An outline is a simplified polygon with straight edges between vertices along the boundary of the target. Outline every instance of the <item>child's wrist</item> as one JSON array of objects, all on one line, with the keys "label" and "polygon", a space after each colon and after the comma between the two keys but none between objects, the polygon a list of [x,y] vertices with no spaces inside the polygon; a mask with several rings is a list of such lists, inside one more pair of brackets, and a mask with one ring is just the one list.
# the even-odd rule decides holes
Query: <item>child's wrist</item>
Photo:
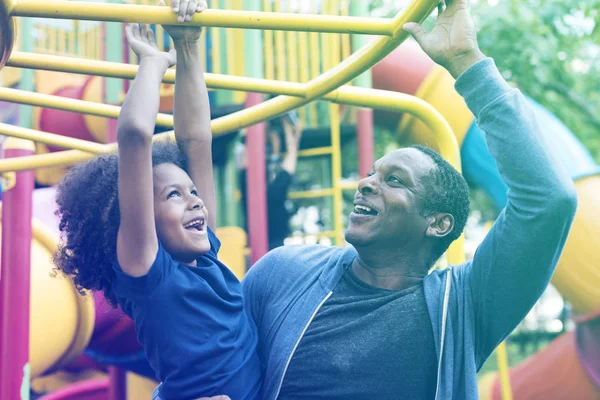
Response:
[{"label": "child's wrist", "polygon": [[150,66],[165,71],[169,68],[169,61],[163,56],[155,55],[150,56],[145,56],[140,59],[140,68],[143,64],[147,69],[149,65]]}]

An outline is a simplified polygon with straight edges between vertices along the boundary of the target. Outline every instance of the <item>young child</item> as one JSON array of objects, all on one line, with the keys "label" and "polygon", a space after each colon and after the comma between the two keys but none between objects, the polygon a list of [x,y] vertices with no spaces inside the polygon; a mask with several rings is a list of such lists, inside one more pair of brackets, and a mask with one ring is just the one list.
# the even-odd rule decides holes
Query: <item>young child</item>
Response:
[{"label": "young child", "polygon": [[[72,277],[80,289],[102,290],[110,303],[120,306],[134,321],[139,342],[143,345],[149,362],[161,383],[154,395],[155,399],[194,399],[225,394],[233,400],[254,399],[260,397],[261,367],[256,350],[257,340],[256,327],[244,308],[240,284],[231,271],[216,258],[220,243],[212,230],[215,226],[215,201],[211,154],[210,108],[198,54],[199,27],[165,26],[174,41],[177,52],[164,53],[158,50],[149,26],[127,25],[127,40],[140,61],[139,70],[123,104],[117,125],[118,153],[100,157],[70,170],[58,186],[57,201],[63,242],[54,259],[58,269]],[[184,154],[180,153],[176,145],[164,142],[151,144],[159,105],[159,89],[164,73],[178,61],[175,100],[175,129],[177,140]]]}]

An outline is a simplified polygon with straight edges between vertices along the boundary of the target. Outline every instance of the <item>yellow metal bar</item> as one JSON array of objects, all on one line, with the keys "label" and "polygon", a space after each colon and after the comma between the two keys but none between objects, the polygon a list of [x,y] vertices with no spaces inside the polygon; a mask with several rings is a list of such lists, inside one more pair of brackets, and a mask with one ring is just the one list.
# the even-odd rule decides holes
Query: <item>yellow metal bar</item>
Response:
[{"label": "yellow metal bar", "polygon": [[[7,66],[84,74],[88,74],[125,79],[134,79],[138,69],[138,65],[125,64],[103,61],[35,54],[15,51],[7,62]],[[303,97],[306,90],[303,84],[281,81],[272,81],[256,78],[239,77],[216,74],[206,73],[205,77],[208,88],[262,92],[267,93],[283,94],[291,96]],[[174,84],[175,80],[175,70],[168,69],[162,82]],[[220,58],[216,56],[215,61]],[[215,62],[213,66],[217,67]]]},{"label": "yellow metal bar", "polygon": [[[244,61],[245,63],[244,50],[244,31],[240,29],[230,29],[227,31],[232,31],[234,42],[234,48],[235,60],[228,60],[229,65],[233,65],[233,73],[227,72],[231,75],[243,76],[245,73],[245,68]],[[246,95],[244,92],[236,91],[233,94],[233,101],[237,104],[241,104],[245,102]],[[242,10],[242,0],[234,0],[234,10]]]},{"label": "yellow metal bar", "polygon": [[[449,125],[443,118],[440,113],[429,104],[422,100],[408,95],[392,92],[354,87],[342,87],[324,98],[342,104],[369,107],[388,110],[407,112],[419,118],[433,131],[437,133],[438,146],[443,157],[456,168],[460,171],[460,157],[458,145]],[[0,160],[0,172],[32,169],[55,166],[63,166],[89,159],[91,155],[74,150],[21,158]],[[212,121],[213,134],[217,135],[229,132],[227,125],[222,123],[224,117]],[[172,133],[155,135],[156,139],[167,137],[172,137]],[[117,110],[113,115],[119,114]]]},{"label": "yellow metal bar", "polygon": [[[219,74],[223,72],[221,64],[221,48],[222,50],[221,41],[221,35],[220,28],[212,27],[211,30],[211,37],[212,45],[211,49],[212,61],[212,72]],[[210,8],[218,8],[218,0],[213,0],[209,4]]]},{"label": "yellow metal bar", "polygon": [[[340,106],[331,102],[329,106],[332,155],[332,182],[334,191],[333,196],[333,229],[336,233],[336,244],[340,246],[344,243],[342,214],[343,210],[343,204],[342,191],[340,184],[342,178],[341,163],[341,143],[340,120]],[[332,65],[340,63],[340,49],[339,34],[329,34],[331,41],[331,57],[330,61]],[[336,15],[339,11],[339,0],[331,0],[331,14]]]},{"label": "yellow metal bar", "polygon": [[289,237],[295,238],[298,237],[302,238],[311,237],[315,237],[319,238],[324,237],[335,238],[336,232],[334,231],[322,231],[324,232],[320,232],[312,234],[293,234]]},{"label": "yellow metal bar", "polygon": [[337,232],[336,239],[336,244],[341,246],[344,242],[343,231],[343,223],[342,218],[343,204],[342,191],[340,187],[340,182],[342,177],[341,168],[340,118],[339,113],[339,105],[335,104],[329,104],[329,111],[330,117],[332,150],[333,148],[331,163],[332,161],[333,203],[333,230]]},{"label": "yellow metal bar", "polygon": [[77,33],[79,29],[79,21],[75,20],[74,19],[71,26],[71,30],[68,37],[69,39],[69,53],[75,57],[78,53],[76,45]]},{"label": "yellow metal bar", "polygon": [[156,39],[155,38],[156,42],[158,48],[164,51],[165,50],[164,29],[161,24],[156,24],[156,35],[155,33]]},{"label": "yellow metal bar", "polygon": [[[406,11],[393,19],[394,36],[390,38],[382,38],[375,40],[356,52],[348,59],[326,73],[313,80],[306,85],[310,97],[303,99],[281,96],[213,121],[212,131],[215,135],[240,129],[271,118],[303,105],[313,99],[323,95],[357,76],[373,65],[391,51],[408,36],[401,28],[404,23],[410,21],[422,21],[437,5],[437,0],[422,0],[409,6]],[[0,160],[0,173],[4,170],[31,169],[55,165],[65,165],[83,160],[90,157],[86,153],[75,151],[67,151],[59,155],[52,154],[48,155],[26,157],[16,161],[16,159]],[[336,101],[340,103],[339,92]],[[167,136],[172,137],[172,131]]]},{"label": "yellow metal bar", "polygon": [[94,54],[93,58],[96,59],[101,59],[101,47],[103,43],[102,36],[102,30],[100,26],[97,26],[94,30]]},{"label": "yellow metal bar", "polygon": [[[119,106],[110,105],[56,96],[31,92],[8,88],[0,88],[0,100],[21,104],[25,104],[81,113],[98,116],[112,118],[118,118],[120,110]],[[158,114],[157,125],[164,127],[173,127],[173,116],[168,114]]]},{"label": "yellow metal bar", "polygon": [[349,191],[350,190],[356,190],[358,186],[358,182],[356,181],[340,181],[339,185],[341,190]]},{"label": "yellow metal bar", "polygon": [[95,154],[105,154],[109,149],[107,146],[101,144],[83,140],[46,132],[39,131],[3,123],[0,123],[0,134],[13,137],[30,140],[36,142],[42,143],[59,147],[79,150]]},{"label": "yellow metal bar", "polygon": [[508,359],[506,346],[506,342],[504,340],[496,349],[496,353],[499,376],[501,389],[502,400],[511,400],[513,399],[511,386],[510,379]]},{"label": "yellow metal bar", "polygon": [[77,45],[76,43],[77,49],[77,56],[82,57],[86,56],[85,55],[85,34],[82,26],[80,22],[76,20],[78,26],[77,33]]},{"label": "yellow metal bar", "polygon": [[[350,35],[346,34],[342,34],[341,39],[342,59],[345,59],[349,57],[351,53],[351,48]],[[342,0],[341,5],[341,16],[349,16],[349,0]],[[350,81],[348,84],[352,83]]]},{"label": "yellow metal bar", "polygon": [[[234,35],[232,29],[226,29],[225,32],[225,37],[226,57],[225,68],[226,72],[230,75],[236,75],[233,73],[234,69],[234,65],[236,61],[236,52],[234,46]],[[227,9],[233,9],[233,0],[226,0],[225,4]]]},{"label": "yellow metal bar", "polygon": [[58,28],[57,32],[58,50],[59,54],[63,55],[63,56],[67,54],[67,38],[66,31],[63,29]]},{"label": "yellow metal bar", "polygon": [[[297,54],[298,48],[297,39],[298,33],[293,31],[286,31],[286,37],[287,57],[286,57],[288,76],[288,80],[294,82],[298,82],[298,65]],[[287,0],[287,6],[288,12],[291,12],[291,0]]]},{"label": "yellow metal bar", "polygon": [[[275,44],[276,66],[276,79],[282,81],[286,80],[286,72],[285,53],[285,49],[284,32],[280,31],[276,31],[274,34],[275,38]],[[276,13],[280,13],[280,1],[274,1],[274,10]]]},{"label": "yellow metal bar", "polygon": [[[308,82],[310,78],[309,71],[309,59],[311,58],[308,52],[308,32],[300,32],[298,35],[298,49],[297,53],[299,69],[299,78],[300,82],[304,83]],[[307,117],[309,110],[309,106],[306,106],[299,109],[299,114],[306,127],[307,121]]]},{"label": "yellow metal bar", "polygon": [[334,188],[328,188],[326,189],[318,189],[305,191],[291,192],[288,194],[289,199],[300,199],[319,198],[332,196],[334,192]]},{"label": "yellow metal bar", "polygon": [[[273,36],[273,31],[269,30],[264,30],[263,34],[264,48],[264,67],[265,69],[264,74],[265,78],[271,80],[275,79],[275,66],[274,59]],[[263,0],[263,6],[262,4],[263,11],[267,12],[271,11],[271,0]]]},{"label": "yellow metal bar", "polygon": [[204,70],[207,70],[206,69],[208,65],[207,50],[206,41],[206,36],[201,36],[199,41],[198,42],[200,58]]},{"label": "yellow metal bar", "polygon": [[[288,13],[270,13],[254,11],[208,9],[201,13],[196,13],[188,24],[236,28],[284,30],[367,34],[393,36],[392,20],[382,18],[360,17],[337,17],[322,15],[299,15]],[[30,0],[19,0],[14,3],[11,16],[104,21],[125,22],[155,24],[177,24],[176,16],[166,7],[144,6],[108,3],[64,1]]]},{"label": "yellow metal bar", "polygon": [[53,54],[56,54],[57,46],[57,39],[56,30],[53,28],[49,27],[47,31],[49,36],[48,50]]},{"label": "yellow metal bar", "polygon": [[86,35],[85,56],[86,58],[93,59],[94,57],[94,38],[93,31],[91,28],[86,31]]},{"label": "yellow metal bar", "polygon": [[299,151],[298,153],[298,157],[309,157],[327,155],[331,155],[333,151],[332,147],[328,146],[330,147],[322,147],[303,150]]},{"label": "yellow metal bar", "polygon": [[[320,65],[320,57],[316,57],[315,55],[320,54],[319,41],[319,34],[315,32],[309,32],[309,53],[305,56],[310,58],[310,78],[313,79],[319,76],[321,72]],[[309,105],[309,126],[316,127],[318,123],[317,106],[317,102],[311,102]],[[311,0],[311,14],[318,14],[317,4],[316,0]]]}]

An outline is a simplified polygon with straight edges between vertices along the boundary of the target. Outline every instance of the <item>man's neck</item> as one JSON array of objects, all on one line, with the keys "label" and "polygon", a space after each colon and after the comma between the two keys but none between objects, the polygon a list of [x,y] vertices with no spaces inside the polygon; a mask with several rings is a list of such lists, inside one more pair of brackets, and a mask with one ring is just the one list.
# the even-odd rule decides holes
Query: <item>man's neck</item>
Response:
[{"label": "man's neck", "polygon": [[359,251],[359,253],[353,262],[351,268],[356,277],[367,284],[374,287],[390,290],[402,290],[421,283],[427,274],[426,265],[424,258],[417,255],[408,255],[407,253],[395,251],[392,253],[387,253],[379,251]]}]

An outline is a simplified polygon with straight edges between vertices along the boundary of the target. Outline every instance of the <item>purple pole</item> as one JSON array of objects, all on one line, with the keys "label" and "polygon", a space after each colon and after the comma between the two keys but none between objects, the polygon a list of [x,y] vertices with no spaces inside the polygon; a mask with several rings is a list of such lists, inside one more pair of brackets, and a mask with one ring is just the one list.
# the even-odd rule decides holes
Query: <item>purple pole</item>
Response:
[{"label": "purple pole", "polygon": [[[34,187],[34,171],[25,171],[16,173],[16,186],[2,194],[2,248],[0,278],[0,399],[21,399],[23,395],[29,398],[29,320],[30,298],[30,260],[32,233],[32,195]],[[4,142],[5,158],[11,158],[35,154],[34,144],[26,140],[9,138]]]}]

